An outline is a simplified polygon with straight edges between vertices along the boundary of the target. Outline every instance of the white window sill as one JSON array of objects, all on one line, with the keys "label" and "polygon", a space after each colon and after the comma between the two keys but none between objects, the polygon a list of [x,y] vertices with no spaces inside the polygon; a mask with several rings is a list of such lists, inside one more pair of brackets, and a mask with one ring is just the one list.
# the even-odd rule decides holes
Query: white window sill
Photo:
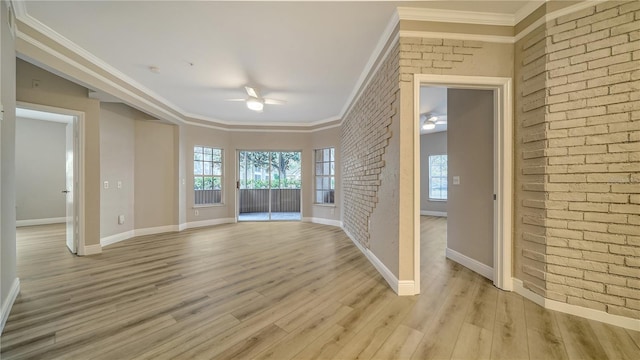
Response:
[{"label": "white window sill", "polygon": [[313,206],[324,207],[331,208],[335,208],[336,206],[334,202],[334,204],[326,203],[314,203]]},{"label": "white window sill", "polygon": [[429,198],[428,201],[433,202],[447,202],[447,199],[437,199]]},{"label": "white window sill", "polygon": [[224,203],[218,203],[216,204],[205,204],[193,205],[192,207],[193,209],[200,208],[220,207],[221,207],[225,205]]}]

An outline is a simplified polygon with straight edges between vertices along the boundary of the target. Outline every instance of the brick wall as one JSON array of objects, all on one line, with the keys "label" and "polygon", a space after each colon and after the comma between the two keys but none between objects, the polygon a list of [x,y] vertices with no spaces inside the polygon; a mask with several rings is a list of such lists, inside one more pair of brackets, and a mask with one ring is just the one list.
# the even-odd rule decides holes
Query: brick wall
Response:
[{"label": "brick wall", "polygon": [[517,270],[526,287],[547,298],[633,318],[640,317],[640,2],[634,1],[625,3],[607,2],[551,21],[516,44],[518,74],[516,78],[516,184],[518,191],[516,198],[516,255],[520,259]]},{"label": "brick wall", "polygon": [[[369,220],[378,203],[378,193],[381,183],[381,176],[385,167],[385,153],[392,135],[390,129],[393,119],[397,116],[399,103],[398,45],[395,45],[372,78],[370,82],[357,101],[344,119],[341,127],[342,183],[344,197],[343,206],[343,223],[345,228],[359,243],[368,248],[370,239],[369,226]],[[391,162],[399,159],[390,159]]]}]

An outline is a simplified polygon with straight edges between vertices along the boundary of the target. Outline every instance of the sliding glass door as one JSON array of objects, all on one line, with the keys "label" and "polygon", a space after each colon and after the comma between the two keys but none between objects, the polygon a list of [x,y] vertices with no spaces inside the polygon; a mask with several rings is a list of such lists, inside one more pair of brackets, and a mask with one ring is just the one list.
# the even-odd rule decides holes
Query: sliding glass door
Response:
[{"label": "sliding glass door", "polygon": [[239,208],[238,221],[244,221],[295,220],[300,220],[301,188],[301,152],[251,151],[239,151],[239,189]]}]

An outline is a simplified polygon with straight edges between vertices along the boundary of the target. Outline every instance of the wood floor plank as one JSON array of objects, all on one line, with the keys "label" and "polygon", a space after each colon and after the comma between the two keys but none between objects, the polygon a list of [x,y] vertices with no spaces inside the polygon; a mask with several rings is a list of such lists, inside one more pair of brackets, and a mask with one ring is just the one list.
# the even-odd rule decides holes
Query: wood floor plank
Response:
[{"label": "wood floor plank", "polygon": [[298,222],[231,224],[135,238],[105,247],[102,254],[85,257],[73,256],[65,247],[64,225],[52,225],[18,228],[17,270],[22,290],[12,309],[0,340],[1,359],[204,359],[330,359],[529,358],[533,359],[632,358],[637,353],[640,333],[545,310],[518,295],[501,291],[479,275],[445,257],[447,218],[421,217],[421,296],[398,297],[371,263],[339,228]]},{"label": "wood floor plank", "polygon": [[592,328],[589,324],[588,320],[571,315],[559,313],[556,316],[566,350],[570,359],[607,359],[607,354],[598,340]]}]

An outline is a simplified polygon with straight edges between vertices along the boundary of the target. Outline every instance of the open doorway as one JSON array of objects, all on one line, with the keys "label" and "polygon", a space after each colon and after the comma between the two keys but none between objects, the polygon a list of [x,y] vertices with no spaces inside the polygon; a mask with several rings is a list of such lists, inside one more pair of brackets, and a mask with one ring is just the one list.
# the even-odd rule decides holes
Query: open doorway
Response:
[{"label": "open doorway", "polygon": [[16,107],[16,227],[45,225],[58,226],[65,234],[65,244],[71,253],[82,253],[81,244],[82,211],[81,140],[82,114],[74,111],[21,103]]},{"label": "open doorway", "polygon": [[[415,193],[420,195],[414,206],[416,228],[414,242],[415,265],[414,276],[417,286],[420,282],[420,256],[421,214],[430,214],[423,211],[423,198],[437,197],[446,192],[447,203],[446,212],[447,219],[444,229],[446,241],[445,252],[447,257],[492,280],[497,287],[511,291],[511,236],[512,168],[511,79],[504,78],[429,75],[419,74],[414,76],[414,114]],[[422,159],[421,144],[421,131],[423,127],[434,129],[438,120],[447,124],[446,149],[446,166],[442,168],[443,158],[436,159],[432,170],[428,160]],[[447,106],[445,120],[435,111],[427,112],[421,107],[420,94],[425,87],[446,90]],[[442,210],[435,210],[429,216],[442,215]],[[446,179],[445,186],[440,180],[444,171]]]},{"label": "open doorway", "polygon": [[238,221],[295,221],[301,219],[301,151],[238,151],[238,181],[237,185],[238,197]]}]

